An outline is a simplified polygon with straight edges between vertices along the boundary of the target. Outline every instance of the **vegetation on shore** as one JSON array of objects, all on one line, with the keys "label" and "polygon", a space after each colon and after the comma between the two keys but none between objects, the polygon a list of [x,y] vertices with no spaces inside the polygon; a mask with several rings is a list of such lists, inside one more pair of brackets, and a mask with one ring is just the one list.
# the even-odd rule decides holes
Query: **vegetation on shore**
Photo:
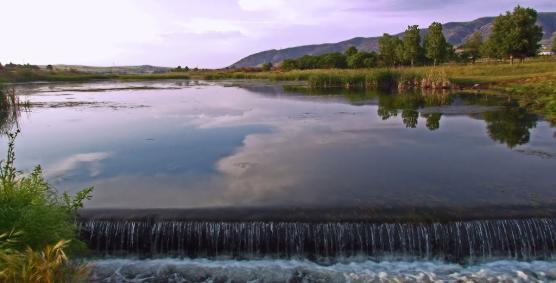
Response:
[{"label": "vegetation on shore", "polygon": [[83,206],[83,202],[91,197],[92,187],[78,192],[75,196],[71,196],[67,193],[59,194],[47,183],[43,176],[41,167],[37,166],[30,174],[24,174],[16,169],[14,165],[15,157],[15,140],[18,130],[12,133],[12,126],[18,127],[16,122],[20,107],[26,104],[19,101],[13,91],[0,87],[0,117],[2,125],[1,134],[8,136],[8,147],[6,159],[0,162],[0,282],[79,282],[86,274],[86,267],[69,261],[66,253],[75,254],[86,252],[86,246],[78,238],[78,232],[76,224],[77,210]]},{"label": "vegetation on shore", "polygon": [[15,83],[22,82],[53,82],[76,81],[107,80],[139,80],[162,79],[189,79],[190,77],[186,74],[182,72],[175,72],[151,74],[104,74],[79,72],[74,70],[68,70],[42,69],[35,65],[19,65],[12,64],[2,67],[0,64],[0,83],[5,82]]}]

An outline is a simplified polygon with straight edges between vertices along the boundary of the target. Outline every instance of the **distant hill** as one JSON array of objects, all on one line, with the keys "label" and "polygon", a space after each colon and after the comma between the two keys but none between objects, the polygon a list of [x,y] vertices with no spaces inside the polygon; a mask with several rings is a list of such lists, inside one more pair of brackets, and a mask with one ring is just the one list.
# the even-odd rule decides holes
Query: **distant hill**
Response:
[{"label": "distant hill", "polygon": [[[300,46],[277,50],[268,50],[250,55],[242,59],[230,66],[235,68],[244,67],[252,67],[261,65],[268,62],[275,64],[280,63],[286,59],[296,58],[305,55],[319,55],[332,52],[343,52],[351,46],[354,46],[361,51],[365,51],[369,52],[378,50],[378,37],[358,37],[336,43],[330,43]],[[467,22],[451,22],[443,25],[444,34],[448,41],[455,46],[462,44],[473,32],[480,31],[485,38],[490,34],[494,17],[486,17]],[[537,24],[543,28],[544,34],[542,43],[548,45],[552,35],[556,30],[556,12],[538,13],[538,20]],[[426,29],[421,30],[422,35],[426,34]],[[396,36],[403,36],[403,32]]]},{"label": "distant hill", "polygon": [[[122,66],[100,67],[93,66],[73,65],[54,65],[53,67],[57,70],[70,70],[72,69],[77,71],[86,73],[103,74],[141,74],[164,73],[169,72],[172,68],[165,67],[161,67],[148,65],[134,66]],[[44,68],[46,66],[40,66]]]}]

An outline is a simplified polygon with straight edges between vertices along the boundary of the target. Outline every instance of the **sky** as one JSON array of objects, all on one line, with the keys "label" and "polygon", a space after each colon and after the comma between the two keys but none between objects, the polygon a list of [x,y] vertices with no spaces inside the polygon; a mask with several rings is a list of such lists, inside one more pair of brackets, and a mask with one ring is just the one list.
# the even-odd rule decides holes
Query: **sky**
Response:
[{"label": "sky", "polygon": [[432,22],[468,21],[483,16],[494,16],[511,9],[518,4],[542,11],[556,11],[556,0],[373,0],[130,0],[0,0],[0,35],[0,63],[75,64],[99,66],[130,65],[185,66],[205,68],[217,68],[227,66],[250,54],[270,49],[278,49],[301,45],[340,41],[359,36],[377,36],[385,32],[396,33],[403,31],[410,23],[426,27]]}]

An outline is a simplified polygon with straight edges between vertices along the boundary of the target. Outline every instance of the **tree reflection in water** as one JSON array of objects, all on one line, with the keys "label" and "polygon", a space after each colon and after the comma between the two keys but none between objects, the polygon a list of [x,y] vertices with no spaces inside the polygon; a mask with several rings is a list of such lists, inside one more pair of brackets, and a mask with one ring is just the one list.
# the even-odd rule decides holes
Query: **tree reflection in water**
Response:
[{"label": "tree reflection in water", "polygon": [[[485,120],[489,137],[493,140],[506,145],[510,148],[520,145],[528,143],[530,139],[530,129],[534,128],[538,119],[536,115],[529,112],[514,102],[503,99],[490,98],[488,99],[475,95],[470,96],[458,95],[458,98],[466,105],[500,106],[497,110],[486,112],[480,115],[473,115],[474,117]],[[444,92],[436,93],[429,93],[424,92],[420,93],[384,94],[378,95],[378,106],[377,115],[385,120],[396,117],[401,110],[402,123],[408,128],[416,128],[418,124],[418,118],[420,110],[426,107],[435,107],[449,105],[453,103],[455,95]],[[426,126],[430,131],[439,130],[442,111],[434,112],[421,113],[421,117],[426,118]]]},{"label": "tree reflection in water", "polygon": [[536,126],[537,116],[528,112],[524,109],[515,105],[506,105],[498,111],[486,112],[483,116],[486,122],[488,133],[491,139],[500,143],[506,144],[510,148],[514,148],[515,146],[528,143],[530,139],[530,130]]}]

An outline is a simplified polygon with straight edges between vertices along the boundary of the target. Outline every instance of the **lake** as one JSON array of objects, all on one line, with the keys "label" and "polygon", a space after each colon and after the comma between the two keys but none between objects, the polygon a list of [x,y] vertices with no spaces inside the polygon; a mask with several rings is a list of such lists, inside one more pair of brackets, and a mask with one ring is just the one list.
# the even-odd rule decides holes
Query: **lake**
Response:
[{"label": "lake", "polygon": [[87,186],[95,186],[94,197],[86,206],[90,208],[189,208],[212,207],[407,207],[520,205],[531,206],[556,204],[556,137],[556,129],[541,118],[504,99],[475,95],[420,94],[338,93],[309,94],[262,82],[206,82],[172,81],[168,82],[140,82],[69,84],[35,84],[22,86],[20,92],[35,105],[19,119],[21,133],[17,140],[17,167],[29,170],[38,163],[42,165],[50,182],[59,190],[75,191]]},{"label": "lake", "polygon": [[410,280],[427,273],[432,279],[524,278],[516,269],[533,279],[556,280],[554,256],[556,225],[556,128],[544,119],[524,109],[507,97],[470,93],[425,92],[391,93],[350,90],[314,91],[292,83],[273,83],[262,81],[181,81],[109,82],[17,85],[16,90],[33,105],[16,119],[21,131],[16,141],[17,167],[27,172],[40,163],[50,183],[58,190],[74,192],[94,185],[93,197],[82,212],[85,240],[100,258],[93,261],[95,279],[110,278],[122,282],[134,276],[153,276],[153,270],[167,270],[161,278],[253,280],[319,279],[335,281],[380,278]]}]

